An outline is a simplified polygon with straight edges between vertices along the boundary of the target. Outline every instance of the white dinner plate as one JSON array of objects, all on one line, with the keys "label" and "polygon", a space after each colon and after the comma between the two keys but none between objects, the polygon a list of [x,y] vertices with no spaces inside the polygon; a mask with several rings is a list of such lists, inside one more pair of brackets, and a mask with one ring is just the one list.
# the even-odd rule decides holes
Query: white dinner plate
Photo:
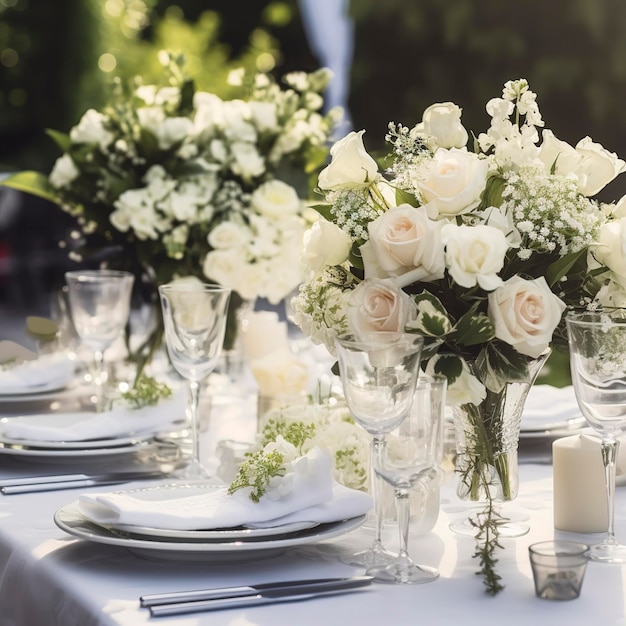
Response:
[{"label": "white dinner plate", "polygon": [[548,385],[535,385],[530,389],[525,403],[521,421],[521,436],[530,437],[545,436],[550,435],[554,432],[569,432],[574,433],[580,427],[584,425],[572,386],[559,388]]},{"label": "white dinner plate", "polygon": [[26,397],[31,398],[37,398],[43,394],[58,392],[65,389],[71,381],[72,380],[58,381],[53,381],[47,384],[35,385],[29,385],[21,387],[13,386],[10,390],[4,389],[0,389],[0,399],[5,400],[13,400],[17,398],[22,398]]},{"label": "white dinner plate", "polygon": [[288,537],[269,538],[265,540],[251,541],[230,540],[222,541],[168,541],[152,538],[142,539],[94,524],[81,513],[75,501],[58,509],[54,516],[55,523],[62,530],[78,538],[92,542],[125,547],[140,556],[153,559],[184,562],[197,561],[216,563],[268,558],[282,553],[286,548],[313,543],[341,536],[361,526],[367,518],[367,514],[332,523],[321,524],[311,529],[295,533]]},{"label": "white dinner plate", "polygon": [[4,434],[4,427],[9,424],[21,423],[34,425],[51,426],[62,428],[69,428],[85,417],[79,414],[65,413],[51,414],[26,416],[8,417],[0,419],[0,443],[18,446],[24,446],[50,450],[62,450],[77,449],[82,450],[107,448],[134,445],[154,437],[154,433],[130,434],[120,437],[86,440],[64,441],[55,441],[40,439],[15,439],[8,437]]},{"label": "white dinner plate", "polygon": [[50,449],[4,443],[0,442],[0,454],[19,457],[24,460],[41,461],[71,461],[77,459],[87,460],[93,458],[124,455],[135,453],[148,446],[152,440],[146,440],[140,442],[128,444],[120,445],[116,447],[92,448]]},{"label": "white dinner plate", "polygon": [[[274,536],[290,534],[310,529],[320,524],[316,522],[306,521],[283,524],[279,526],[261,528],[213,529],[207,530],[185,530],[156,528],[148,526],[132,525],[120,523],[100,524],[106,528],[144,537],[163,539],[195,541],[204,540],[255,540]],[[172,483],[131,490],[127,490],[123,493],[132,493],[136,499],[148,501],[170,500],[172,496],[172,491],[185,490],[185,495],[189,497],[220,488],[223,484],[209,484],[204,482],[197,484],[186,484],[182,487],[176,483]]]}]

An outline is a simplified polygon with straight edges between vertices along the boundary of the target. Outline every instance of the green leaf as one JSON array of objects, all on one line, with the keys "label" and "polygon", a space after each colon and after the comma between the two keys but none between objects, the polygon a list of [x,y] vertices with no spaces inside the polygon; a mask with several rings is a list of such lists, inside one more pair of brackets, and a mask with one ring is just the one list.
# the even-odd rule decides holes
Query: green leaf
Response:
[{"label": "green leaf", "polygon": [[495,336],[495,329],[488,316],[483,313],[476,311],[478,304],[477,302],[473,307],[458,320],[451,335],[451,339],[460,345],[468,346],[477,345],[492,340]]},{"label": "green leaf", "polygon": [[0,182],[1,185],[42,198],[58,205],[59,201],[53,188],[49,182],[47,176],[38,172],[32,171],[24,171],[11,175]]},{"label": "green leaf", "polygon": [[318,204],[314,205],[311,205],[309,208],[313,209],[329,222],[333,222],[333,217],[331,212],[332,206],[331,204]]},{"label": "green leaf", "polygon": [[401,189],[397,188],[395,190],[396,201],[397,205],[404,204],[408,204],[414,207],[419,206],[419,203],[414,195]]},{"label": "green leaf", "polygon": [[363,259],[360,251],[358,243],[355,242],[353,245],[351,250],[349,254],[349,261],[353,268],[364,269]]},{"label": "green leaf", "polygon": [[546,272],[546,279],[550,287],[554,286],[562,277],[570,273],[572,269],[582,258],[586,258],[587,254],[587,248],[583,248],[583,249],[569,254],[562,257],[548,266]]},{"label": "green leaf", "polygon": [[434,363],[433,368],[434,373],[446,376],[449,384],[453,384],[463,371],[463,362],[461,358],[455,355],[447,354],[443,354],[438,357]]},{"label": "green leaf", "polygon": [[444,307],[438,298],[429,292],[424,291],[414,296],[414,300],[417,306],[417,318],[407,324],[406,328],[428,337],[435,337],[439,338],[448,334],[452,329],[452,324]]},{"label": "green leaf", "polygon": [[512,346],[503,342],[494,341],[487,344],[481,351],[476,360],[476,372],[479,378],[488,389],[496,393],[502,390],[506,382],[522,381],[528,377],[529,358],[519,352]]},{"label": "green leaf", "polygon": [[491,206],[501,206],[502,202],[502,195],[505,185],[505,180],[498,176],[492,176],[487,179],[485,189],[482,194],[482,198],[479,209],[485,209]]},{"label": "green leaf", "polygon": [[68,152],[70,148],[71,144],[71,140],[68,134],[64,133],[51,129],[47,129],[46,134],[51,137],[60,149],[64,152]]}]

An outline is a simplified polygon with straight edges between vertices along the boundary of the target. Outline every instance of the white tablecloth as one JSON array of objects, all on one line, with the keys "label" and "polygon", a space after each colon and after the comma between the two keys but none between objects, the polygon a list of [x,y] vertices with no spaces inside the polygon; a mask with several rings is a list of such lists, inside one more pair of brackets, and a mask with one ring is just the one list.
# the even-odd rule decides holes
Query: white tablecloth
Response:
[{"label": "white tablecloth", "polygon": [[[96,544],[70,537],[52,523],[54,511],[78,498],[79,490],[0,497],[0,626],[130,626],[153,623],[181,626],[282,626],[306,625],[411,626],[418,624],[456,625],[469,624],[518,626],[553,624],[577,626],[626,624],[626,567],[589,563],[580,599],[567,602],[551,602],[535,598],[527,551],[529,543],[559,537],[575,538],[595,542],[601,537],[571,535],[554,530],[552,519],[552,473],[550,465],[520,464],[521,487],[519,497],[505,509],[529,515],[530,534],[516,539],[504,539],[497,567],[507,588],[494,598],[484,594],[481,577],[474,575],[479,563],[473,557],[473,539],[455,535],[447,528],[450,521],[463,514],[467,507],[454,496],[454,477],[442,489],[441,513],[435,530],[427,535],[411,537],[411,554],[417,561],[440,569],[441,578],[430,584],[415,586],[373,585],[354,593],[300,602],[166,618],[150,618],[148,610],[139,607],[139,596],[144,594],[271,581],[362,574],[361,570],[342,564],[336,558],[340,552],[367,546],[372,539],[369,530],[362,528],[342,538],[308,546],[292,548],[280,556],[268,560],[239,563],[187,563],[158,562],[141,559],[121,547]],[[617,489],[617,535],[626,542],[626,487]],[[212,423],[212,437],[221,438],[243,431],[234,419]],[[20,472],[27,465],[10,462],[0,457],[0,478]],[[396,532],[391,527],[385,531],[387,545],[397,547]],[[30,472],[43,469],[31,463]]]}]

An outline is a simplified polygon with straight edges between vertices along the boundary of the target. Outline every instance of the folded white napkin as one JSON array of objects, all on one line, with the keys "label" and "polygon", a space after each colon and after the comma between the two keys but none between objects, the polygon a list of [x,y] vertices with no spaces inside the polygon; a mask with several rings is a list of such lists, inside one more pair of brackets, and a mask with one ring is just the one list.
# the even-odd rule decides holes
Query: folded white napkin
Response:
[{"label": "folded white napkin", "polygon": [[7,439],[15,440],[60,441],[82,441],[158,432],[185,418],[185,393],[175,393],[174,395],[160,402],[155,406],[149,406],[138,409],[119,407],[102,413],[82,412],[64,414],[58,413],[25,416],[16,418],[7,418],[0,425],[0,435]]},{"label": "folded white napkin", "polygon": [[582,416],[574,392],[573,385],[559,388],[548,385],[533,385],[530,390],[526,400],[522,417],[522,430],[541,430],[551,425]]},{"label": "folded white napkin", "polygon": [[203,530],[244,526],[268,526],[297,521],[325,522],[336,521],[365,513],[373,506],[370,495],[337,485],[332,478],[330,456],[320,448],[315,448],[291,464],[291,470],[284,476],[273,480],[271,489],[256,503],[249,498],[249,489],[241,489],[229,495],[227,486],[216,486],[199,492],[186,484],[161,490],[158,497],[143,490],[112,493],[81,495],[78,502],[79,510],[89,519],[100,524],[120,524],[174,530]]},{"label": "folded white napkin", "polygon": [[8,394],[19,390],[30,389],[36,391],[40,387],[64,386],[72,380],[75,374],[75,361],[71,360],[62,352],[45,354],[33,359],[5,369],[0,369],[0,393]]}]

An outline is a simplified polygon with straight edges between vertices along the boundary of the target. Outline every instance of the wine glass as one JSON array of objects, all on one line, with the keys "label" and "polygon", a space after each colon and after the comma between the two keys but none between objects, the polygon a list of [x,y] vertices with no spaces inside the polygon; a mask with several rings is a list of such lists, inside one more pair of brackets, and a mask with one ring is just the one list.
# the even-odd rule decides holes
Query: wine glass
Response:
[{"label": "wine glass", "polygon": [[589,426],[602,437],[601,447],[606,483],[608,519],[608,533],[601,543],[591,546],[588,556],[593,560],[610,563],[626,563],[626,547],[617,541],[614,530],[614,513],[616,462],[619,445],[619,436],[626,432],[626,309],[597,312],[570,313],[566,317],[570,354],[571,373],[578,405]]},{"label": "wine glass", "polygon": [[200,460],[198,414],[200,382],[214,370],[220,356],[224,339],[227,317],[227,312],[231,289],[212,284],[178,282],[159,286],[159,290],[167,348],[170,359],[177,372],[188,381],[188,410],[192,441],[192,458],[185,468],[179,473],[180,477],[190,479],[202,479],[211,476]]},{"label": "wine glass", "polygon": [[[399,426],[409,413],[415,392],[423,340],[419,335],[396,332],[368,332],[356,334],[341,335],[335,339],[340,374],[346,402],[353,418],[371,435],[370,462],[372,469],[379,464],[385,450],[385,436]],[[371,488],[374,501],[375,537],[371,547],[344,560],[351,565],[370,567],[389,563],[396,555],[385,549],[382,543],[383,505],[381,478],[372,470]]]},{"label": "wine glass", "polygon": [[431,378],[420,373],[413,407],[401,424],[398,430],[389,437],[383,454],[374,459],[376,474],[393,487],[396,504],[398,525],[400,540],[400,550],[398,556],[387,565],[370,567],[366,573],[379,582],[407,584],[418,584],[432,581],[439,577],[437,569],[428,566],[416,564],[408,554],[408,544],[411,488],[419,487],[425,491],[437,487],[441,472],[439,468],[441,458],[444,404],[447,384],[445,377]]},{"label": "wine glass", "polygon": [[84,344],[93,351],[95,364],[94,381],[96,396],[96,411],[102,412],[106,409],[105,385],[107,376],[104,361],[105,350],[121,335],[128,321],[134,276],[129,272],[105,269],[96,270],[79,270],[66,272],[65,277],[68,289],[68,297],[72,319],[76,333]]}]

